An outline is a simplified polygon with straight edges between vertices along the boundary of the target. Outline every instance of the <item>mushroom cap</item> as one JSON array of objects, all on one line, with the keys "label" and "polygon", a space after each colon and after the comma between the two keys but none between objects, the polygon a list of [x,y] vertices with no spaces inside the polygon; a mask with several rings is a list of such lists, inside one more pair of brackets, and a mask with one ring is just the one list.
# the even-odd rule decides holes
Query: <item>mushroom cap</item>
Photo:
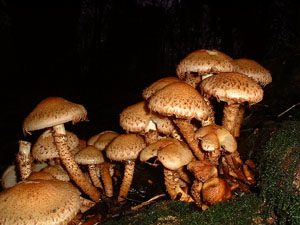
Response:
[{"label": "mushroom cap", "polygon": [[191,151],[184,142],[181,142],[176,140],[174,143],[171,143],[167,145],[158,151],[157,156],[158,160],[162,163],[165,168],[172,170],[176,170],[180,168],[185,165],[186,165],[194,159],[194,157]]},{"label": "mushroom cap", "polygon": [[140,160],[141,162],[145,162],[154,157],[156,157],[159,150],[167,146],[168,145],[176,142],[176,140],[172,138],[163,138],[151,144],[150,144],[146,147],[140,152]]},{"label": "mushroom cap", "polygon": [[146,106],[146,103],[147,102],[143,101],[129,106],[122,111],[120,115],[120,126],[125,130],[131,132],[142,132],[147,126],[150,120],[151,115],[149,111]]},{"label": "mushroom cap", "polygon": [[119,136],[119,133],[118,133],[114,131],[110,131],[109,130],[101,132],[98,138],[94,144],[94,145],[97,149],[102,151],[103,150],[109,145],[112,140],[118,136]]},{"label": "mushroom cap", "polygon": [[[35,143],[32,148],[32,154],[34,158],[35,159],[39,161],[44,161],[48,159],[59,158],[59,153],[56,146],[54,139],[54,138],[50,129],[49,129],[47,130],[46,130],[40,135]],[[66,131],[67,139],[67,145],[69,150],[73,149],[78,145],[79,141],[78,137],[73,133],[72,132]]]},{"label": "mushroom cap", "polygon": [[241,59],[235,59],[236,68],[235,71],[240,73],[244,74],[253,79],[259,84],[263,87],[272,82],[272,77],[270,71],[263,67],[262,65],[255,61],[251,59],[243,58],[239,58]]},{"label": "mushroom cap", "polygon": [[75,156],[75,160],[77,163],[85,165],[100,164],[104,162],[104,158],[102,153],[100,150],[93,146],[89,145],[78,152]]},{"label": "mushroom cap", "polygon": [[37,172],[32,172],[28,178],[26,180],[30,181],[31,179],[31,181],[34,180],[50,180],[57,179],[53,177],[52,174],[49,173],[44,171],[39,171]]},{"label": "mushroom cap", "polygon": [[263,98],[263,91],[261,87],[252,79],[243,74],[234,72],[229,72],[227,73],[220,73],[205,79],[199,84],[200,88],[204,95],[208,97],[213,96],[220,100],[228,103],[229,104],[237,103],[239,104],[245,102],[249,102],[250,105],[260,102]]},{"label": "mushroom cap", "polygon": [[61,181],[55,180],[37,180],[20,182],[13,187],[6,190],[0,193],[0,220],[3,224],[36,225],[66,224],[72,220],[79,210],[80,206],[79,191],[70,183]]},{"label": "mushroom cap", "polygon": [[172,131],[176,129],[171,119],[165,116],[163,116],[153,112],[151,115],[151,120],[155,123],[157,131],[160,133],[167,135],[169,135],[173,132]]},{"label": "mushroom cap", "polygon": [[237,149],[237,144],[236,140],[233,136],[228,130],[224,128],[219,128],[221,129],[216,130],[216,135],[218,138],[221,148],[230,153],[231,153],[235,152]]},{"label": "mushroom cap", "polygon": [[6,168],[1,177],[1,180],[2,188],[5,189],[9,188],[15,185],[16,184],[18,179],[17,174],[16,166],[15,165],[11,165]]},{"label": "mushroom cap", "polygon": [[149,86],[143,90],[142,95],[145,100],[147,100],[155,93],[159,90],[163,88],[169,84],[175,82],[182,82],[176,77],[164,77],[154,82]]},{"label": "mushroom cap", "polygon": [[107,146],[106,151],[106,155],[109,159],[117,161],[135,160],[138,158],[140,151],[146,147],[145,141],[144,140],[140,135],[134,134],[122,134],[117,137]]},{"label": "mushroom cap", "polygon": [[28,116],[24,119],[22,127],[24,134],[25,132],[29,133],[32,131],[54,126],[72,121],[74,123],[81,121],[87,120],[87,112],[83,105],[77,104],[69,101],[63,98],[57,97],[48,97],[41,101]]},{"label": "mushroom cap", "polygon": [[230,72],[234,71],[235,67],[235,65],[233,59],[229,56],[222,52],[215,50],[200,49],[189,54],[182,60],[181,60],[176,69],[176,72],[179,78],[182,80],[185,78],[185,73],[190,72],[195,72],[199,74],[199,75],[204,74],[202,75],[213,73],[226,72]]},{"label": "mushroom cap", "polygon": [[202,190],[202,194],[203,200],[211,205],[220,202],[224,202],[222,201],[226,200],[227,194],[228,196],[229,187],[227,183],[224,179],[218,177],[214,177],[206,181],[203,185]]},{"label": "mushroom cap", "polygon": [[148,106],[150,110],[162,115],[167,116],[174,116],[181,119],[190,119],[194,118],[201,121],[209,118],[214,114],[210,103],[203,98],[198,91],[189,85],[183,82],[175,82],[166,86],[162,89],[158,91],[151,97],[149,101]]},{"label": "mushroom cap", "polygon": [[41,171],[46,172],[50,174],[55,178],[62,181],[70,181],[70,178],[66,170],[60,165],[50,165],[46,167]]},{"label": "mushroom cap", "polygon": [[198,160],[190,162],[187,166],[187,169],[194,174],[195,178],[202,182],[206,182],[209,179],[213,177],[218,177],[218,170],[216,166],[211,163],[208,159],[205,159],[200,161]]}]

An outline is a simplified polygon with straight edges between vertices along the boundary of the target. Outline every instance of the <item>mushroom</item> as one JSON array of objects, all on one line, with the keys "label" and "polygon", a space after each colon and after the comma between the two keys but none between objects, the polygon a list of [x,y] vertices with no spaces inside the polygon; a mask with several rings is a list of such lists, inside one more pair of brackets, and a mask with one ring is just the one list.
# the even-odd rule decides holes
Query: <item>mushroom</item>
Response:
[{"label": "mushroom", "polygon": [[154,82],[149,86],[143,90],[142,95],[145,100],[149,100],[150,97],[159,90],[163,88],[169,84],[176,82],[181,82],[181,80],[175,77],[164,77]]},{"label": "mushroom", "polygon": [[[104,186],[105,194],[108,198],[113,196],[113,186],[111,170],[113,168],[113,164],[109,162],[105,161],[99,165],[100,169],[100,173]],[[93,144],[98,150],[105,152],[107,146],[120,134],[114,131],[107,130],[98,134]],[[90,144],[92,141],[92,139],[96,136],[92,136],[88,141]]]},{"label": "mushroom", "polygon": [[101,183],[97,174],[97,170],[96,169],[97,165],[104,163],[104,158],[102,152],[97,149],[96,147],[89,145],[85,148],[84,148],[78,152],[75,156],[75,161],[80,164],[89,166],[88,167],[88,169],[90,177],[94,185],[95,186],[100,188],[103,189],[103,187]]},{"label": "mushroom", "polygon": [[1,178],[1,184],[3,189],[6,189],[14,186],[17,182],[18,181],[16,167],[15,165],[9,165],[5,170],[2,175]]},{"label": "mushroom", "polygon": [[[235,71],[244,74],[249,77],[256,81],[260,86],[264,87],[268,84],[272,82],[272,77],[270,71],[263,67],[262,65],[255,61],[251,59],[243,58],[239,58],[241,59],[234,59],[236,67]],[[245,110],[245,106],[241,105],[239,109],[239,111],[238,118],[236,123],[234,136],[239,138],[240,133],[240,129],[244,116]]]},{"label": "mushroom", "polygon": [[191,172],[192,172],[195,178],[195,179],[191,188],[191,194],[193,197],[197,206],[200,207],[202,206],[201,192],[203,185],[203,183],[210,179],[214,177],[218,177],[218,171],[216,167],[216,165],[212,164],[209,160],[205,159],[203,160],[198,160],[190,162],[187,166],[187,169]]},{"label": "mushroom", "polygon": [[46,172],[50,174],[55,178],[62,181],[70,181],[70,178],[67,172],[61,165],[49,165],[41,170],[44,172]]},{"label": "mushroom", "polygon": [[117,137],[107,146],[106,151],[106,156],[111,160],[122,162],[124,160],[125,164],[124,174],[118,197],[118,202],[123,201],[127,197],[132,181],[134,173],[135,161],[138,157],[141,150],[146,147],[144,140],[140,135],[134,134],[122,134]]},{"label": "mushroom", "polygon": [[148,104],[148,108],[152,111],[162,115],[172,117],[173,122],[178,126],[180,131],[195,155],[199,159],[204,159],[204,154],[199,147],[198,142],[194,137],[194,126],[190,123],[193,118],[200,120],[203,126],[209,124],[214,123],[214,113],[212,107],[208,101],[205,101],[198,91],[189,85],[183,82],[175,82],[166,86],[162,89],[153,94],[150,99]]},{"label": "mushroom", "polygon": [[257,103],[261,101],[263,97],[263,91],[261,87],[253,80],[245,75],[239,73],[233,72],[228,73],[220,73],[216,75],[210,77],[202,81],[199,86],[201,90],[205,97],[214,96],[219,101],[226,102],[223,111],[223,118],[222,123],[224,128],[228,130],[234,136],[234,132],[240,105],[246,102],[248,102],[250,106]]},{"label": "mushroom", "polygon": [[215,50],[200,49],[189,54],[182,60],[181,60],[176,69],[176,72],[179,78],[192,86],[196,88],[201,81],[210,76],[217,73],[222,72],[234,72],[235,66],[233,59],[224,53],[219,51]]},{"label": "mushroom", "polygon": [[[47,129],[40,135],[34,144],[32,148],[32,155],[35,160],[42,161],[57,159],[59,158],[59,153],[54,140],[51,129]],[[67,141],[67,146],[69,150],[70,151],[74,149],[78,146],[79,142],[79,140],[77,136],[73,133],[68,131],[66,131]]]},{"label": "mushroom", "polygon": [[31,166],[32,162],[31,153],[30,155],[31,147],[31,143],[26,141],[19,141],[19,151],[17,154],[16,158],[17,160],[20,173],[21,180],[26,180],[30,175],[32,171],[32,167]]},{"label": "mushroom", "polygon": [[76,215],[80,207],[79,191],[70,183],[53,179],[51,180],[33,180],[20,182],[14,186],[0,193],[0,218],[1,224],[7,225],[16,224],[24,224],[28,225],[41,224],[68,224]]},{"label": "mushroom", "polygon": [[230,188],[228,184],[224,179],[217,177],[213,177],[205,182],[203,185],[202,189],[202,193],[203,201],[209,204],[210,205],[225,201],[231,198],[232,196]]},{"label": "mushroom", "polygon": [[181,188],[180,181],[180,177],[179,170],[181,169],[195,158],[192,153],[184,142],[181,142],[175,139],[169,138],[165,138],[167,139],[162,139],[156,142],[149,145],[141,151],[140,156],[140,162],[147,162],[150,158],[156,157],[160,161],[163,166],[165,183],[166,189],[171,198],[171,199],[175,199],[180,195],[180,201],[192,202],[194,200]]},{"label": "mushroom", "polygon": [[87,120],[87,113],[86,109],[82,105],[71,102],[59,97],[48,97],[40,102],[28,116],[24,119],[22,128],[24,133],[29,133],[32,131],[52,127],[53,137],[59,153],[60,159],[62,163],[65,167],[69,174],[72,180],[79,186],[81,190],[89,196],[93,201],[98,202],[100,197],[100,193],[98,189],[91,184],[83,174],[81,170],[75,161],[73,156],[70,152],[67,145],[67,137],[65,128],[63,124],[71,121],[74,123],[81,121]]}]

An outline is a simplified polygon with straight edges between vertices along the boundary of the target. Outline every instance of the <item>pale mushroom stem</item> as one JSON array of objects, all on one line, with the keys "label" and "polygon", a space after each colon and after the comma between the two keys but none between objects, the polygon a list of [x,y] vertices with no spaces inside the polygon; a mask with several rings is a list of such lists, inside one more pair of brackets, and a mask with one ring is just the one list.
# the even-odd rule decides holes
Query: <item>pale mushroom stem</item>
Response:
[{"label": "pale mushroom stem", "polygon": [[106,162],[105,162],[100,165],[100,171],[102,180],[104,185],[105,195],[108,197],[112,197],[113,195],[113,187],[112,178],[110,174],[110,163]]},{"label": "pale mushroom stem", "polygon": [[224,128],[228,130],[232,135],[234,135],[235,129],[236,121],[238,117],[239,111],[239,104],[227,104],[227,102],[224,106],[223,113],[223,118],[222,123]]},{"label": "pale mushroom stem", "polygon": [[99,190],[90,183],[81,170],[78,165],[75,161],[74,158],[70,152],[69,152],[67,144],[67,138],[65,128],[63,124],[59,125],[57,125],[53,127],[53,135],[59,154],[62,163],[65,167],[69,174],[72,180],[78,185],[80,189],[90,197],[93,201],[98,202],[99,202],[100,194]]},{"label": "pale mushroom stem", "polygon": [[89,174],[93,184],[94,184],[94,186],[99,188],[103,190],[103,187],[101,183],[97,174],[97,172],[96,165],[92,164],[87,166],[89,167],[88,168]]},{"label": "pale mushroom stem", "polygon": [[175,118],[174,120],[173,118],[174,123],[179,127],[180,131],[188,144],[196,157],[200,160],[203,160],[204,158],[204,154],[200,148],[199,145],[198,141],[194,138],[194,128],[190,121],[185,119],[179,119]]},{"label": "pale mushroom stem", "polygon": [[118,198],[118,202],[124,201],[127,196],[132,182],[132,181],[134,173],[135,163],[134,161],[129,160],[125,162],[125,165],[124,174],[121,186],[119,192]]},{"label": "pale mushroom stem", "polygon": [[21,180],[26,180],[30,175],[32,171],[31,163],[32,163],[30,151],[31,149],[31,143],[26,141],[19,141],[19,151],[16,157],[20,173]]},{"label": "pale mushroom stem", "polygon": [[239,108],[239,110],[237,118],[235,124],[234,134],[233,136],[235,137],[239,137],[240,135],[240,129],[243,121],[244,115],[246,108],[244,105],[241,105]]}]

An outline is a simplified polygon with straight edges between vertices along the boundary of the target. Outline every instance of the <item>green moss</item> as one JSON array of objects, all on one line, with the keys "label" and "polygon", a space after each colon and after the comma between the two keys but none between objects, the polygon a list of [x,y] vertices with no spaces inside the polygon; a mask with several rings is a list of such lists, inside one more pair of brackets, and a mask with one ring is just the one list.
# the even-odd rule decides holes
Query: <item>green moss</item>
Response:
[{"label": "green moss", "polygon": [[171,200],[161,201],[146,208],[138,211],[133,215],[125,216],[118,220],[111,220],[103,224],[112,225],[130,224],[133,225],[167,224],[178,225],[186,225],[201,224],[205,225],[218,224],[222,225],[227,224],[239,225],[240,224],[256,224],[257,222],[260,224],[265,223],[266,219],[270,217],[271,214],[264,204],[261,198],[258,195],[252,194],[237,197],[236,199],[213,205],[207,211],[202,211],[191,204],[183,202]]},{"label": "green moss", "polygon": [[293,184],[296,170],[300,164],[300,121],[285,121],[271,129],[264,130],[255,134],[256,138],[261,139],[260,142],[259,148],[255,150],[254,158],[256,162],[260,173],[257,185],[260,190],[260,196],[265,199],[277,215],[279,224],[299,224],[300,217],[300,198],[299,191]]}]

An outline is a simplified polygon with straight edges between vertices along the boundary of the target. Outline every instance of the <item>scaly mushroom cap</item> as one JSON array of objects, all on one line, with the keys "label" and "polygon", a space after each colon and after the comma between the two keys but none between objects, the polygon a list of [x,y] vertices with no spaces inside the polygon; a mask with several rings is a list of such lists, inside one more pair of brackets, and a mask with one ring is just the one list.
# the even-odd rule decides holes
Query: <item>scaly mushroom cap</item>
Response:
[{"label": "scaly mushroom cap", "polygon": [[57,97],[48,97],[40,102],[28,116],[24,119],[22,127],[24,133],[30,133],[30,131],[38,130],[44,128],[51,127],[71,121],[74,123],[81,121],[87,120],[87,112],[83,105],[78,104],[70,102],[63,98]]},{"label": "scaly mushroom cap", "polygon": [[85,165],[100,164],[104,162],[104,158],[102,152],[95,147],[90,145],[85,148],[79,151],[75,156],[75,161],[80,164]]},{"label": "scaly mushroom cap", "polygon": [[114,131],[108,131],[110,130],[101,132],[99,136],[98,137],[98,138],[94,144],[94,146],[98,149],[102,151],[103,150],[110,144],[112,140],[118,136],[119,136],[119,133],[118,133]]},{"label": "scaly mushroom cap", "polygon": [[196,179],[202,182],[206,182],[209,179],[214,177],[218,177],[218,171],[216,165],[211,164],[211,163],[209,160],[205,159],[200,161],[199,160],[193,161],[188,164],[187,167],[188,170],[193,173]]},{"label": "scaly mushroom cap", "polygon": [[[59,158],[59,153],[56,146],[51,130],[45,130],[39,137],[35,143],[32,148],[32,154],[34,158],[35,159],[39,161],[44,161],[48,159]],[[70,151],[76,147],[78,146],[79,140],[77,136],[73,133],[68,131],[66,131],[67,139],[67,145]]]},{"label": "scaly mushroom cap", "polygon": [[157,131],[160,133],[167,135],[169,135],[176,129],[171,119],[165,116],[160,115],[156,113],[152,113],[151,116],[151,120],[155,123]]},{"label": "scaly mushroom cap", "polygon": [[162,78],[156,81],[149,86],[143,90],[142,95],[145,100],[147,100],[155,93],[159,90],[163,88],[169,84],[175,82],[180,82],[182,81],[175,77],[164,77],[166,78]]},{"label": "scaly mushroom cap", "polygon": [[172,170],[176,170],[187,164],[193,160],[194,158],[193,154],[187,146],[187,145],[182,142],[180,142],[176,140],[174,143],[169,143],[171,144],[167,145],[158,151],[157,156],[158,160],[162,163],[165,168]]},{"label": "scaly mushroom cap", "polygon": [[239,58],[241,59],[235,59],[236,68],[235,71],[240,73],[244,74],[253,79],[259,84],[263,87],[272,82],[272,77],[270,71],[265,68],[257,62],[251,59],[243,58]]},{"label": "scaly mushroom cap", "polygon": [[46,172],[50,174],[55,178],[62,181],[70,181],[70,178],[66,170],[60,165],[50,165],[46,167],[41,171]]},{"label": "scaly mushroom cap", "polygon": [[79,192],[71,183],[61,181],[55,180],[38,180],[21,182],[10,188],[0,193],[0,218],[1,224],[5,224],[9,225],[13,224],[26,225],[32,225],[68,224],[73,219],[79,210],[80,205]]},{"label": "scaly mushroom cap", "polygon": [[205,182],[202,188],[202,193],[203,201],[204,201],[211,205],[217,203],[222,202],[230,198],[231,196],[231,192],[228,184],[224,179],[217,177],[215,177],[210,179]]},{"label": "scaly mushroom cap", "polygon": [[206,120],[214,114],[211,106],[209,102],[205,101],[198,91],[189,85],[183,82],[177,82],[169,84],[162,89],[158,91],[150,98],[148,106],[150,110],[162,115],[169,116],[174,116],[181,119],[190,119],[194,118],[201,121]]},{"label": "scaly mushroom cap", "polygon": [[186,73],[193,72],[200,74],[208,74],[222,72],[230,72],[234,71],[234,67],[235,68],[233,59],[224,53],[221,52],[216,50],[211,50],[202,49],[195,51],[186,56],[179,64],[176,69],[177,74],[180,79],[184,81]]},{"label": "scaly mushroom cap", "polygon": [[260,102],[263,98],[263,91],[261,87],[252,79],[243,74],[239,73],[231,72],[226,73],[220,73],[210,77],[204,80],[200,83],[200,88],[204,95],[208,97],[213,96],[220,100],[228,103],[229,105],[234,103],[238,103],[249,102],[250,105]]},{"label": "scaly mushroom cap", "polygon": [[143,101],[130,106],[129,106],[122,111],[120,115],[120,126],[125,130],[131,132],[142,132],[147,126],[150,120],[151,115],[149,111],[146,106],[146,103],[147,102]]},{"label": "scaly mushroom cap", "polygon": [[107,147],[106,151],[106,155],[109,159],[117,161],[136,160],[139,155],[140,151],[146,147],[146,145],[144,139],[140,136],[136,134],[121,134],[112,141]]}]

